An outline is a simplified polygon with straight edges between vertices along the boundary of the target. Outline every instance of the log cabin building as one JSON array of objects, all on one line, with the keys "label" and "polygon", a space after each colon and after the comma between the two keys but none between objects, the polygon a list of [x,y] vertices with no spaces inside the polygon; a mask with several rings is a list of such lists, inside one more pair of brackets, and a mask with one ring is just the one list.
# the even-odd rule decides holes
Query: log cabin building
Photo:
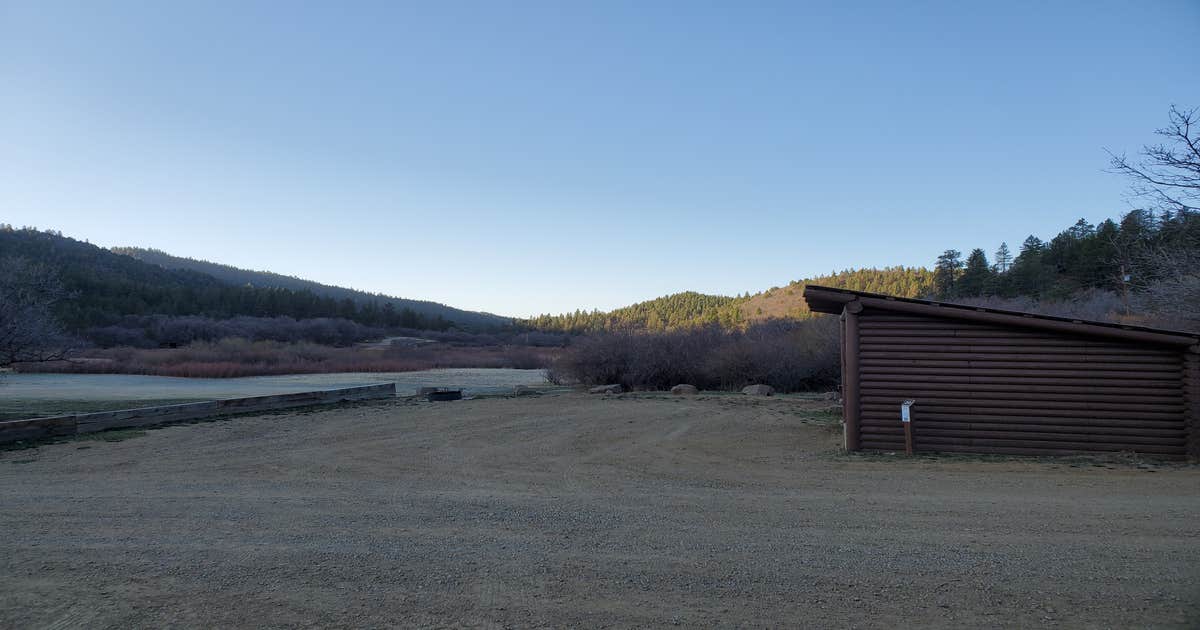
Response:
[{"label": "log cabin building", "polygon": [[900,405],[909,399],[914,451],[1060,455],[1129,451],[1170,458],[1200,458],[1200,334],[985,308],[809,285],[803,293],[811,311],[840,315],[845,446],[848,450],[902,451],[906,448]]}]

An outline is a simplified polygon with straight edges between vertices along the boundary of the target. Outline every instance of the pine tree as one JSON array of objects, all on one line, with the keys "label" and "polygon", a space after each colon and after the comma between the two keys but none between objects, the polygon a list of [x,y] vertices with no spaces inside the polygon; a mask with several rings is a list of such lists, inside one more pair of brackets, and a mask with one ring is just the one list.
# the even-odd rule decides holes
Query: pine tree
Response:
[{"label": "pine tree", "polygon": [[945,251],[938,258],[935,266],[933,280],[935,295],[943,299],[953,297],[955,293],[955,284],[963,265],[961,258],[961,251],[951,249]]},{"label": "pine tree", "polygon": [[1015,260],[1009,273],[1010,277],[1010,289],[1014,294],[1041,297],[1048,287],[1049,275],[1044,264],[1043,259],[1046,248],[1044,243],[1035,236],[1031,235],[1023,242],[1021,251]]},{"label": "pine tree", "polygon": [[1084,218],[1080,218],[1072,227],[1067,230],[1071,237],[1078,240],[1089,238],[1095,234],[1095,227],[1089,223]]},{"label": "pine tree", "polygon": [[994,268],[996,272],[1002,274],[1006,272],[1011,268],[1012,262],[1012,256],[1006,242],[1003,241],[995,253],[995,261]]},{"label": "pine tree", "polygon": [[963,272],[957,281],[955,291],[957,296],[966,297],[977,297],[983,295],[991,283],[992,273],[983,250],[976,247],[969,255]]}]

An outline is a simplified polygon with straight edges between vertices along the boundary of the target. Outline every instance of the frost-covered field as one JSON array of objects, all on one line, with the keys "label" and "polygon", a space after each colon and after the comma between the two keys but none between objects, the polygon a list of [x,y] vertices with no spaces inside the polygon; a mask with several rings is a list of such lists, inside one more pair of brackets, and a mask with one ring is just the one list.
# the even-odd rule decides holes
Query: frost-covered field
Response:
[{"label": "frost-covered field", "polygon": [[116,409],[133,406],[287,393],[391,382],[397,383],[397,394],[404,395],[415,393],[418,388],[428,386],[462,389],[469,395],[510,391],[516,385],[540,385],[546,382],[543,370],[472,369],[442,369],[396,373],[352,373],[312,374],[214,379],[181,378],[137,375],[87,374],[0,374],[0,419],[13,419],[65,413]]}]

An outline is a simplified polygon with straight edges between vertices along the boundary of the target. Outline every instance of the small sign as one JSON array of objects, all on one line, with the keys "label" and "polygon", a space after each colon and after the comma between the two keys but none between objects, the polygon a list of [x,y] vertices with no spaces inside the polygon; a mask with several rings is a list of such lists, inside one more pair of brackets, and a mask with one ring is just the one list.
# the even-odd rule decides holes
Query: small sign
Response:
[{"label": "small sign", "polygon": [[902,403],[901,410],[901,421],[908,424],[911,420],[910,408],[917,401],[913,400],[907,400]]}]

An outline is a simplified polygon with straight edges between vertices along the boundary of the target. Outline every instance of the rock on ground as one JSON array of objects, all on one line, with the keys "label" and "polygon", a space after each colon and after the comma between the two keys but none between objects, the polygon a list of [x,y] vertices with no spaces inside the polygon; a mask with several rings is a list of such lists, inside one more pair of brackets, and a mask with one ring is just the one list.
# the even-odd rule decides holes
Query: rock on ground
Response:
[{"label": "rock on ground", "polygon": [[589,393],[596,394],[609,394],[607,393],[619,394],[624,391],[622,385],[618,384],[611,384],[594,387],[589,389]]},{"label": "rock on ground", "polygon": [[698,387],[688,384],[680,384],[671,388],[671,393],[677,395],[694,395],[699,393]]},{"label": "rock on ground", "polygon": [[774,394],[775,392],[774,388],[768,385],[758,384],[750,385],[742,389],[742,393],[747,395],[770,396]]}]

